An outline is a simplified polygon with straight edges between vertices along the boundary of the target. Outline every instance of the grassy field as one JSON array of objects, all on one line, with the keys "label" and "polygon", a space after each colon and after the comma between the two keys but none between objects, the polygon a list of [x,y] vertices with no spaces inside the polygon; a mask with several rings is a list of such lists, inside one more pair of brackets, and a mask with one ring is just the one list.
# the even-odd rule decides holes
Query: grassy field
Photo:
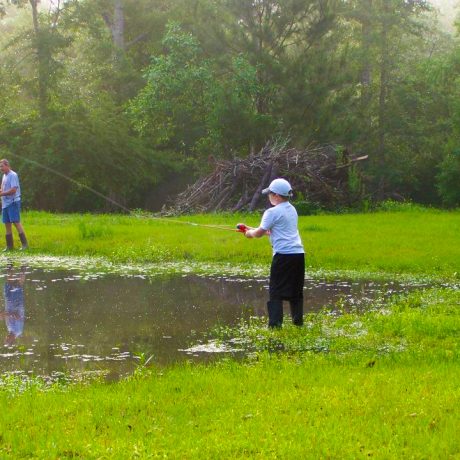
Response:
[{"label": "grassy field", "polygon": [[[0,394],[1,421],[0,458],[200,458],[273,458],[418,458],[443,459],[460,457],[460,440],[457,435],[460,424],[460,349],[458,344],[460,320],[460,292],[446,289],[416,293],[388,304],[384,311],[372,311],[362,316],[351,313],[336,316],[324,315],[307,317],[304,329],[287,325],[283,331],[261,331],[264,338],[257,337],[255,326],[239,332],[257,343],[259,354],[245,364],[228,361],[206,366],[184,365],[166,369],[142,369],[130,379],[116,384],[97,384],[43,392],[37,383],[21,394],[12,380]],[[313,350],[307,343],[319,340],[328,351]],[[283,343],[285,352],[268,352],[275,342],[277,351]]]},{"label": "grassy field", "polygon": [[[363,214],[325,215],[300,217],[299,227],[307,254],[307,264],[311,269],[354,270],[365,272],[407,273],[436,275],[450,277],[460,273],[460,212],[443,212],[435,210],[412,210],[404,212],[386,212]],[[114,262],[172,262],[176,261],[225,262],[247,266],[268,265],[271,258],[271,248],[266,238],[250,241],[233,231],[177,223],[167,219],[161,220],[131,216],[55,215],[45,213],[29,212],[24,215],[24,223],[32,249],[31,253],[62,256],[77,255],[102,256]],[[180,219],[202,225],[226,225],[233,228],[240,220],[254,226],[259,224],[260,215],[196,215]]]},{"label": "grassy field", "polygon": [[[305,324],[301,329],[288,324],[280,331],[266,330],[263,321],[253,320],[234,329],[223,328],[212,332],[222,342],[233,338],[253,353],[244,363],[228,360],[209,365],[180,365],[169,368],[140,367],[133,377],[120,383],[46,387],[39,379],[25,385],[12,376],[3,378],[0,393],[0,458],[74,458],[97,459],[166,458],[190,459],[241,458],[307,458],[460,459],[460,345],[460,291],[455,286],[414,292],[388,301],[384,306],[364,312],[348,311],[305,315]],[[410,210],[406,212],[302,217],[299,223],[310,267],[321,269],[432,275],[454,281],[460,271],[460,213],[429,210]],[[239,233],[134,217],[112,216],[66,216],[32,212],[25,215],[24,223],[33,248],[29,254],[103,256],[115,262],[148,263],[180,260],[194,262],[228,262],[243,266],[268,264],[271,256],[268,241],[247,241]],[[259,216],[218,216],[192,216],[186,219],[201,224],[233,225],[240,220],[256,226]]]}]

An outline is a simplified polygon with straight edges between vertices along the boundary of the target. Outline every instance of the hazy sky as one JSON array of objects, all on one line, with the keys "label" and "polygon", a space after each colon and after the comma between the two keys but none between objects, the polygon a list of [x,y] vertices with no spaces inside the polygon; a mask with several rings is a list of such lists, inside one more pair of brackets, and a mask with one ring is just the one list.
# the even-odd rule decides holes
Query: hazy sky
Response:
[{"label": "hazy sky", "polygon": [[429,0],[432,4],[440,9],[442,13],[447,14],[451,14],[455,9],[457,7],[460,5],[460,0]]},{"label": "hazy sky", "polygon": [[431,4],[432,3],[441,7],[442,8],[449,7],[447,8],[452,7],[459,3],[458,0],[431,0]]},{"label": "hazy sky", "polygon": [[[459,3],[459,0],[429,0],[430,2],[431,3],[442,8],[443,9],[448,8],[446,9],[451,9],[454,5]],[[51,3],[57,4],[57,0],[41,0],[41,3],[48,5]],[[62,4],[62,0],[61,0],[61,2]]]},{"label": "hazy sky", "polygon": [[[443,10],[452,11],[452,10],[456,4],[458,5],[460,1],[460,0],[429,0],[430,2]],[[41,4],[48,5],[53,3],[56,4],[57,0],[41,0]]]},{"label": "hazy sky", "polygon": [[[440,18],[441,22],[453,30],[453,25],[456,17],[460,10],[460,0],[429,0],[431,4],[440,9],[441,16]],[[41,0],[42,7],[46,8],[51,4],[56,4],[58,0]]]},{"label": "hazy sky", "polygon": [[454,28],[454,23],[457,16],[460,12],[460,0],[430,0],[431,3],[440,10],[440,22],[452,31]]}]

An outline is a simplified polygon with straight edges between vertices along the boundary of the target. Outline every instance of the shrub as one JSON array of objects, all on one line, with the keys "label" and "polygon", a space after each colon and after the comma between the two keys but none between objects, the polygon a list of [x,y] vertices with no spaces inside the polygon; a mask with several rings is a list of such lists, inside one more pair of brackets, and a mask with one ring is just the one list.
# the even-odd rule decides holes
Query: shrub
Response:
[{"label": "shrub", "polygon": [[96,223],[88,223],[81,221],[78,225],[80,236],[82,240],[110,237],[113,235],[113,230],[109,226]]},{"label": "shrub", "polygon": [[296,199],[292,203],[295,208],[296,208],[298,215],[304,216],[317,214],[322,210],[319,204],[311,201],[304,197],[301,192],[296,192]]},{"label": "shrub", "polygon": [[392,199],[388,199],[379,203],[376,208],[377,211],[396,212],[410,212],[414,211],[421,212],[429,210],[427,207],[414,203],[410,201],[404,201],[400,202]]},{"label": "shrub", "polygon": [[450,207],[455,207],[460,206],[460,148],[458,148],[451,153],[447,155],[444,159],[439,168],[439,172],[436,177],[437,181],[437,187],[439,195],[441,198],[444,205]]}]

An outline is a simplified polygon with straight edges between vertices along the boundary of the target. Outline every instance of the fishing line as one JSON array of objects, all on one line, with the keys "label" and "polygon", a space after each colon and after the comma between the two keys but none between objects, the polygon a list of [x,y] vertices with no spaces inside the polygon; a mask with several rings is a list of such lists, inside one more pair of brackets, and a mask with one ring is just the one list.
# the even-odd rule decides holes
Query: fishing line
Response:
[{"label": "fishing line", "polygon": [[[56,170],[36,161],[21,156],[12,152],[8,152],[8,154],[35,165],[64,179],[69,181],[77,186],[85,189],[123,210],[132,216],[139,218],[145,218],[146,216],[139,215],[139,214],[89,186],[78,181]],[[150,214],[146,217],[153,219],[159,220],[171,223],[182,224],[193,226],[223,230],[236,232],[235,228],[227,225],[222,225],[202,224],[163,217],[155,216]]]}]

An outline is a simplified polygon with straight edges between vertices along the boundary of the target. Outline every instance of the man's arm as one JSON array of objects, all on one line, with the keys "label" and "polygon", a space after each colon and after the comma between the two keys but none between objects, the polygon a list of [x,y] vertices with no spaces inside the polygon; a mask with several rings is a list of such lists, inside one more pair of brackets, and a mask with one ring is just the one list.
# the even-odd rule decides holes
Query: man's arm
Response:
[{"label": "man's arm", "polygon": [[0,196],[14,195],[16,193],[17,189],[17,187],[12,187],[12,188],[6,191],[0,191]]}]

